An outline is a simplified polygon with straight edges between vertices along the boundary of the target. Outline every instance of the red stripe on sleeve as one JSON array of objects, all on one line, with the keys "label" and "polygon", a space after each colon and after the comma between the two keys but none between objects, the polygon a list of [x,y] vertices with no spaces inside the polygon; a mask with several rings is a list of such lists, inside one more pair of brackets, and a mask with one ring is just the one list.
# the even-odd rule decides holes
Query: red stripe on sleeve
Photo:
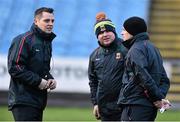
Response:
[{"label": "red stripe on sleeve", "polygon": [[19,63],[20,55],[21,55],[23,46],[26,38],[31,34],[33,34],[31,33],[33,32],[29,33],[22,38],[19,51],[18,54],[16,62],[18,70],[19,69],[21,69],[18,63]]}]

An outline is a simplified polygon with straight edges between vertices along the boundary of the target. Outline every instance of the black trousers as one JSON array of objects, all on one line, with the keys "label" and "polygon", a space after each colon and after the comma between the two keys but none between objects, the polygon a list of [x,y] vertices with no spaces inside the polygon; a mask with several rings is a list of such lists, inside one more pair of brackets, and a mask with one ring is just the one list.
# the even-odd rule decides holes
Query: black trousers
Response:
[{"label": "black trousers", "polygon": [[42,121],[43,115],[43,110],[30,106],[24,105],[17,105],[12,108],[12,113],[15,121]]},{"label": "black trousers", "polygon": [[123,107],[121,119],[123,121],[154,121],[157,115],[157,108],[153,107],[144,106],[138,105],[126,105]]}]

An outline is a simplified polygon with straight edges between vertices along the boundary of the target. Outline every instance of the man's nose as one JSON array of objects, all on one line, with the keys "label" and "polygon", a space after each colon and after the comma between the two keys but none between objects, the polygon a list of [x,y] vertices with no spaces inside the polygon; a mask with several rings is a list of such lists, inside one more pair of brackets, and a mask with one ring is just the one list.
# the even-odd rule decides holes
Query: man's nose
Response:
[{"label": "man's nose", "polygon": [[123,35],[123,32],[121,30],[120,34]]},{"label": "man's nose", "polygon": [[107,34],[107,32],[105,30],[103,33],[103,36],[106,36]]},{"label": "man's nose", "polygon": [[124,35],[125,31],[123,30],[119,33],[122,35]]},{"label": "man's nose", "polygon": [[53,25],[54,23],[53,19],[52,21],[51,19],[49,22],[49,25]]}]

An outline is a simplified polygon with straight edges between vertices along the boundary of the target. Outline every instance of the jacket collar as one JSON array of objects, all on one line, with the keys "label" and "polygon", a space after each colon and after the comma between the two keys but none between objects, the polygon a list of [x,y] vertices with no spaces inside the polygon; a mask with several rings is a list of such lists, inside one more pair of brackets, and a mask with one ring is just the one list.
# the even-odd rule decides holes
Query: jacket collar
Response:
[{"label": "jacket collar", "polygon": [[125,47],[129,49],[131,48],[131,46],[135,43],[133,42],[137,42],[143,40],[149,40],[149,36],[147,32],[142,32],[144,33],[140,33],[134,36],[128,40],[122,42]]},{"label": "jacket collar", "polygon": [[31,27],[31,32],[32,30],[35,34],[37,36],[44,40],[48,41],[52,41],[56,36],[53,32],[49,34],[44,32],[45,31],[43,31],[37,26],[33,23],[33,25]]}]

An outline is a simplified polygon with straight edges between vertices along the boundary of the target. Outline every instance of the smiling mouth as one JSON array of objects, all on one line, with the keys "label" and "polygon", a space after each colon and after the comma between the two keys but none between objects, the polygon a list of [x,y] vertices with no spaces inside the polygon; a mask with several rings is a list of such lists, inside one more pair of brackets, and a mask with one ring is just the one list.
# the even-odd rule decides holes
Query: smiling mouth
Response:
[{"label": "smiling mouth", "polygon": [[111,38],[106,38],[103,40],[109,40]]},{"label": "smiling mouth", "polygon": [[53,29],[51,28],[47,28],[48,31],[51,31]]}]

